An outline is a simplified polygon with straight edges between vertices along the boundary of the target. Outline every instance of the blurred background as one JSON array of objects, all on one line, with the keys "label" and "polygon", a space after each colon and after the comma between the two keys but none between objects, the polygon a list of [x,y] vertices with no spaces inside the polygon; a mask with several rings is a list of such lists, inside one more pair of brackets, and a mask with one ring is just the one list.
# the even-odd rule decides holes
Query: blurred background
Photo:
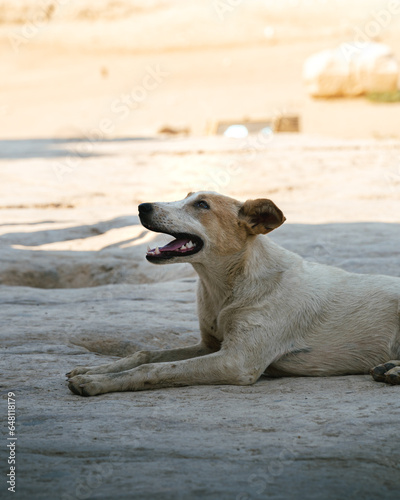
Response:
[{"label": "blurred background", "polygon": [[303,63],[313,53],[326,49],[332,49],[344,42],[361,46],[367,42],[383,42],[390,46],[395,56],[400,57],[400,5],[393,0],[67,0],[2,0],[0,4],[0,138],[64,138],[94,136],[111,138],[153,136],[161,132],[177,132],[202,135],[214,132],[220,121],[256,120],[267,121],[277,114],[287,113],[301,117],[301,132],[348,138],[399,137],[400,104],[374,103],[362,97],[349,99],[312,99],[302,81]]}]

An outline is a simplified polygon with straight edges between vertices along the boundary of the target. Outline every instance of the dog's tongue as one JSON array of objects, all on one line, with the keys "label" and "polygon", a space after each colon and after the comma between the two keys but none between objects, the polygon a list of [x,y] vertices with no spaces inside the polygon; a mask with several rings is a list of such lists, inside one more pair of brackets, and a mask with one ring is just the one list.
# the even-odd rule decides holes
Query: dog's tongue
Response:
[{"label": "dog's tongue", "polygon": [[154,249],[152,249],[149,246],[147,250],[147,255],[158,255],[164,252],[177,252],[184,253],[192,250],[195,246],[189,238],[179,238],[172,241],[166,245],[162,247],[157,247]]},{"label": "dog's tongue", "polygon": [[175,239],[166,245],[158,249],[161,251],[173,251],[177,250],[184,245],[186,245],[189,241],[189,239]]}]

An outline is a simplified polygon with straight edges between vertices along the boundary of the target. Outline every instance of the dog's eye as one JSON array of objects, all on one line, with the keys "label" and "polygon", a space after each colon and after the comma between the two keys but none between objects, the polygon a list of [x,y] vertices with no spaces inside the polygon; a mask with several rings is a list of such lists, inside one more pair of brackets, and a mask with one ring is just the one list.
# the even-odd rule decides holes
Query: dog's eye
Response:
[{"label": "dog's eye", "polygon": [[199,208],[206,209],[210,209],[210,207],[207,202],[203,200],[196,201],[194,206]]}]

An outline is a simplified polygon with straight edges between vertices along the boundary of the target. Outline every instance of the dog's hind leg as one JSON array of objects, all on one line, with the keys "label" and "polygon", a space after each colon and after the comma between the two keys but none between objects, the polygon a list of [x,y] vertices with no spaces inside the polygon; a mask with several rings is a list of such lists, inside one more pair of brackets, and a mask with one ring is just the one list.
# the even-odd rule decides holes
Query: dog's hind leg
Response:
[{"label": "dog's hind leg", "polygon": [[[379,365],[371,369],[370,372],[372,376],[376,381],[385,383],[393,385],[400,385],[400,358],[398,358]],[[398,306],[398,312],[397,310],[399,320],[398,325],[399,326],[395,344],[393,348],[393,356],[400,356],[400,300]]]},{"label": "dog's hind leg", "polygon": [[375,381],[382,382],[393,385],[400,385],[400,360],[392,360],[377,366],[371,369],[370,372]]},{"label": "dog's hind leg", "polygon": [[216,351],[201,343],[192,346],[174,349],[147,351],[139,351],[120,360],[107,364],[90,367],[77,367],[65,375],[70,378],[80,374],[97,374],[116,373],[132,369],[144,364],[177,361],[199,357]]}]

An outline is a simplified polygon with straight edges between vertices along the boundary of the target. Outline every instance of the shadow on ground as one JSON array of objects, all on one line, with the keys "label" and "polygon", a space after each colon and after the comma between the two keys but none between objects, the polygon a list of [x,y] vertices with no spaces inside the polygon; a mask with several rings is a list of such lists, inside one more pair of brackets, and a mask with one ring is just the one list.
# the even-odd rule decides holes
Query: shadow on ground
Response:
[{"label": "shadow on ground", "polygon": [[126,142],[135,141],[149,141],[154,139],[151,137],[130,137],[109,139],[105,137],[100,139],[88,137],[72,137],[68,138],[18,139],[0,140],[0,159],[6,159],[11,160],[35,158],[57,158],[75,156],[83,158],[102,156],[100,153],[93,153],[93,144]]},{"label": "shadow on ground", "polygon": [[[145,264],[145,250],[147,243],[141,242],[147,233],[136,216],[124,216],[88,225],[82,225],[58,229],[40,229],[39,223],[37,231],[22,231],[6,233],[0,236],[0,284],[12,286],[28,286],[42,288],[79,288],[113,284],[146,282],[146,277],[141,270],[140,277],[134,275],[140,264]],[[287,224],[270,235],[272,239],[286,248],[299,254],[308,260],[336,266],[354,272],[400,276],[399,254],[400,242],[400,224],[364,222],[360,223],[307,225],[303,224]],[[126,228],[121,238],[107,243],[107,233],[122,228]],[[92,240],[94,248],[99,246],[95,239],[101,235],[105,235],[104,242],[98,250],[90,250]],[[58,242],[69,242],[69,250],[51,248]],[[155,281],[152,272],[157,266],[147,265],[150,283]],[[84,239],[89,240],[84,251],[80,245]],[[172,272],[171,280],[180,275]],[[75,251],[74,241],[80,242]],[[179,267],[167,266],[170,271]],[[46,249],[41,249],[42,245],[47,245]]]}]

